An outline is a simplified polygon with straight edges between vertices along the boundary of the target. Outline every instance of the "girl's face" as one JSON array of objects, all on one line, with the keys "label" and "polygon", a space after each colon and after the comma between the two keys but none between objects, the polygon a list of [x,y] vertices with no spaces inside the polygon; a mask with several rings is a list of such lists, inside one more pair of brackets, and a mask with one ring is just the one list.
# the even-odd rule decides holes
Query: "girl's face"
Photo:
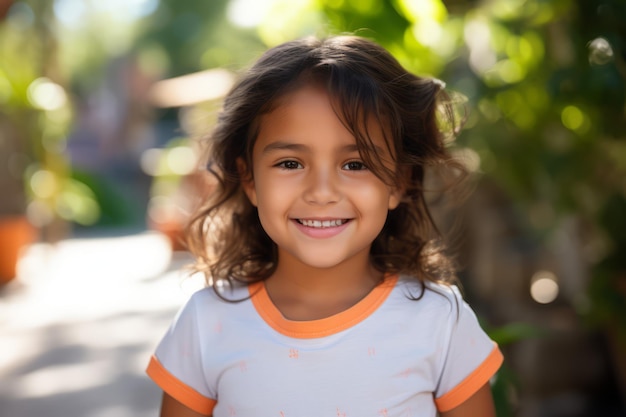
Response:
[{"label": "girl's face", "polygon": [[[368,262],[370,246],[383,227],[389,210],[397,207],[400,195],[377,177],[363,164],[354,137],[344,126],[333,110],[331,99],[324,89],[312,86],[305,86],[285,96],[273,111],[261,117],[258,136],[253,148],[252,163],[252,178],[244,183],[244,189],[252,204],[256,206],[263,229],[277,245],[279,264],[287,258],[298,263],[317,268],[331,268],[349,261]],[[385,161],[391,161],[380,125],[372,123],[368,127],[378,155]]]}]

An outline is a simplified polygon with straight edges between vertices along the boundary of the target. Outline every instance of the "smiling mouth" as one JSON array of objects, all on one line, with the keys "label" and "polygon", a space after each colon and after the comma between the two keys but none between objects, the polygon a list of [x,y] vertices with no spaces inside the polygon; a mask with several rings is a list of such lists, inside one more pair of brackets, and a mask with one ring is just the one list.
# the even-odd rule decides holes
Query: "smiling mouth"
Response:
[{"label": "smiling mouth", "polygon": [[296,219],[297,222],[307,227],[318,228],[328,228],[341,226],[349,221],[349,219],[344,219],[322,220],[316,220]]}]

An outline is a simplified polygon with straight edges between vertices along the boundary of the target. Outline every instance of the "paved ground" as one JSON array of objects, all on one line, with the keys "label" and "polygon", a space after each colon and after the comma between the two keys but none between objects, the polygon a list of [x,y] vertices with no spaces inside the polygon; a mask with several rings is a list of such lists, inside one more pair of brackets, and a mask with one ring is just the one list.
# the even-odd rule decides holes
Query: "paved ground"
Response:
[{"label": "paved ground", "polygon": [[[0,290],[0,417],[154,417],[158,415],[160,391],[145,375],[144,370],[151,354],[178,309],[189,295],[202,286],[201,277],[189,277],[182,268],[191,261],[187,254],[171,252],[168,241],[160,235],[145,231],[105,236],[68,239],[54,246],[38,244],[28,250],[21,261],[18,279]],[[555,402],[557,413],[546,413],[551,407],[541,406],[544,412],[523,414],[538,416],[615,416],[622,415],[616,406],[608,411],[584,413],[564,410],[560,402]],[[566,398],[566,404],[579,404]]]},{"label": "paved ground", "polygon": [[167,241],[160,235],[145,232],[113,237],[71,238],[54,246],[38,244],[28,250],[20,263],[19,278],[0,291],[0,417],[138,417],[157,416],[161,392],[145,375],[144,370],[151,353],[179,307],[190,294],[202,285],[198,277],[189,278],[182,268],[190,260],[187,254],[171,252]]}]

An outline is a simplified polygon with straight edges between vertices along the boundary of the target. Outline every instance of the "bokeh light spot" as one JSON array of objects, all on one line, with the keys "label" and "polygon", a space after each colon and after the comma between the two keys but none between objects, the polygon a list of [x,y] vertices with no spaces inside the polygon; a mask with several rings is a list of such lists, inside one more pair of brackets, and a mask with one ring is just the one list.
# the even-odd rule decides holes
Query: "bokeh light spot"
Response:
[{"label": "bokeh light spot", "polygon": [[556,275],[549,271],[542,270],[535,273],[531,280],[530,294],[534,301],[541,304],[547,304],[552,302],[557,298],[559,291]]},{"label": "bokeh light spot", "polygon": [[64,89],[59,85],[44,77],[41,77],[32,82],[28,89],[28,98],[31,104],[36,107],[43,110],[55,110],[60,108],[67,103],[67,96]]},{"label": "bokeh light spot", "polygon": [[42,199],[48,198],[55,194],[58,187],[57,179],[53,173],[49,171],[45,170],[39,170],[33,174],[30,180],[30,185],[33,192],[36,196]]},{"label": "bokeh light spot", "polygon": [[168,151],[167,158],[167,164],[169,168],[174,174],[183,175],[189,174],[191,172],[195,169],[197,159],[194,151],[192,148],[185,146],[177,146]]},{"label": "bokeh light spot", "polygon": [[582,111],[576,106],[571,105],[564,108],[561,113],[561,120],[564,126],[569,129],[575,131],[582,127],[585,119]]},{"label": "bokeh light spot", "polygon": [[589,63],[597,65],[603,65],[608,63],[612,61],[614,56],[613,50],[609,42],[605,38],[599,37],[588,43],[589,51]]}]

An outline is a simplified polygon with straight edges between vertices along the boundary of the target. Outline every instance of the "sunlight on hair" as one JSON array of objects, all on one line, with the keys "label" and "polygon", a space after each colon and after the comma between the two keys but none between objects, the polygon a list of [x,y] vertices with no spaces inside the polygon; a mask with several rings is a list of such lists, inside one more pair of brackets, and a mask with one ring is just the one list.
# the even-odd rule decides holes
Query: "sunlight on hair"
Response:
[{"label": "sunlight on hair", "polygon": [[556,275],[550,271],[542,270],[534,274],[531,280],[530,292],[534,301],[541,304],[547,304],[553,302],[557,297],[559,292],[559,288]]},{"label": "sunlight on hair", "polygon": [[479,154],[474,150],[470,148],[464,147],[466,148],[459,148],[452,151],[453,156],[470,172],[475,172],[479,170],[481,166],[481,158]]},{"label": "sunlight on hair", "polygon": [[[464,94],[458,91],[445,90],[445,94],[440,103],[437,107],[436,118],[438,126],[443,136],[443,139],[446,144],[450,144],[454,142],[461,131],[468,117],[467,108],[468,97]],[[444,82],[435,78],[433,82],[439,85],[440,89],[444,90],[446,86]]]}]

